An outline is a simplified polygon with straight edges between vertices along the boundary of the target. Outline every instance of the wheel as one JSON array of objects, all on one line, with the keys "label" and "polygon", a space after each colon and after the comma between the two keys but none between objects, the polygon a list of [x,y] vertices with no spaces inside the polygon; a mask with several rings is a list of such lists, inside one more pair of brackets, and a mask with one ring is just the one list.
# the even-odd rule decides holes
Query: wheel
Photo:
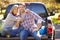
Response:
[{"label": "wheel", "polygon": [[1,38],[1,34],[0,32],[0,36]]},{"label": "wheel", "polygon": [[48,36],[48,40],[51,40],[51,36],[52,35]]},{"label": "wheel", "polygon": [[53,39],[54,40],[55,40],[55,32],[54,30]]}]

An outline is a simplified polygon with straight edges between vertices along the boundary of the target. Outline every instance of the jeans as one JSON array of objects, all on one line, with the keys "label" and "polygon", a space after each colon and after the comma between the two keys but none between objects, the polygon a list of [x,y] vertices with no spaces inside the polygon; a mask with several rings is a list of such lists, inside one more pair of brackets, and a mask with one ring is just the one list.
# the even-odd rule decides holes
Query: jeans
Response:
[{"label": "jeans", "polygon": [[32,35],[33,36],[35,40],[40,40],[40,37],[37,36],[37,32],[33,32],[33,34],[31,31],[27,30],[22,30],[20,34],[20,39],[22,40],[26,40],[29,35]]},{"label": "jeans", "polygon": [[18,29],[12,30],[13,29],[9,27],[5,29],[7,29],[8,30],[3,30],[2,33],[2,35],[6,35],[4,34],[7,33],[12,36],[16,36],[16,34],[20,34],[20,33],[23,29],[23,27],[21,25]]}]

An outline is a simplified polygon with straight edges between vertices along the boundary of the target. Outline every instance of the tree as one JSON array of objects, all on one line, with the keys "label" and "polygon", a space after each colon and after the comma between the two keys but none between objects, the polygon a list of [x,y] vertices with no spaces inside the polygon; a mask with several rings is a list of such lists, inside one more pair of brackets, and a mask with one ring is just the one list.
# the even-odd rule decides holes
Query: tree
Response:
[{"label": "tree", "polygon": [[60,3],[60,0],[54,0],[58,3]]}]

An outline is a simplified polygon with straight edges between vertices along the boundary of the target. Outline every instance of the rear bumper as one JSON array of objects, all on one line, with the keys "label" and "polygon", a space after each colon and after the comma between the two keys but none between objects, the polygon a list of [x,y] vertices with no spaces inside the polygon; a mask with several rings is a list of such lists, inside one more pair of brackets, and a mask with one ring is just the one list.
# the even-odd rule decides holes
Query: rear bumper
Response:
[{"label": "rear bumper", "polygon": [[[20,40],[20,37],[9,37],[11,38],[4,37],[0,37],[0,40]],[[48,40],[48,36],[47,35],[43,35],[41,38],[41,40]],[[33,36],[26,38],[29,40],[36,40],[32,37]]]}]

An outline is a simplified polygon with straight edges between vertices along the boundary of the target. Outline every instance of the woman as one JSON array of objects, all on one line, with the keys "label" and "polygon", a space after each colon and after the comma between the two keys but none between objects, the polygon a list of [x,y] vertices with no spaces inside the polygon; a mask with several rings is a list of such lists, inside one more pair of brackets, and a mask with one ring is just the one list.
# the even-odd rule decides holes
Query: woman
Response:
[{"label": "woman", "polygon": [[19,24],[17,23],[20,23],[20,19],[21,21],[20,17],[17,16],[18,12],[18,5],[14,5],[11,9],[5,21],[5,23],[4,21],[2,28],[3,26],[3,30],[2,35],[6,35],[6,33],[10,35],[15,36],[18,32],[19,34],[21,29],[22,30],[19,26],[18,28]]}]

